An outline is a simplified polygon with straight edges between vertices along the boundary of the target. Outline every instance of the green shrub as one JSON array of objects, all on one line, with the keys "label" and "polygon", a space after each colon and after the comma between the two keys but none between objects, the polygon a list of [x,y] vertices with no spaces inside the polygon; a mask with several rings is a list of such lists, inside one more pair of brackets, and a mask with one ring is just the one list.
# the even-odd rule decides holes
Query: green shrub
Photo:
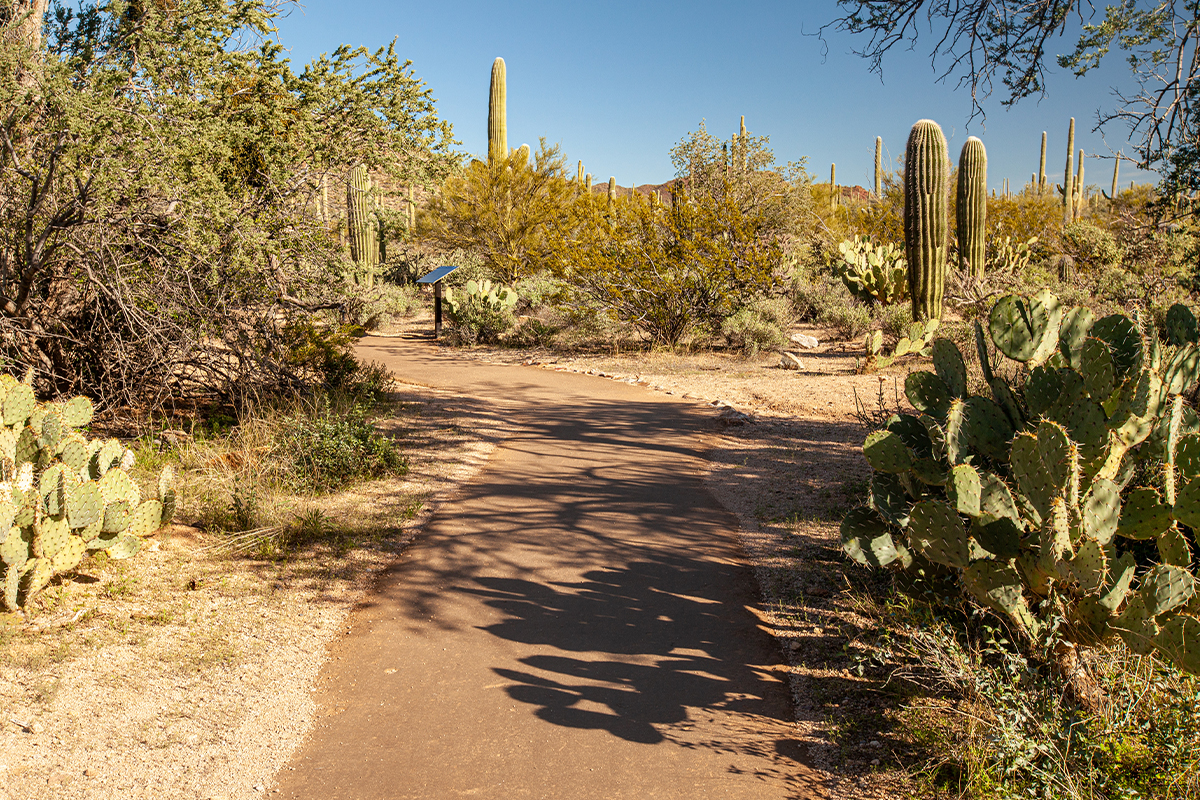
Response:
[{"label": "green shrub", "polygon": [[763,350],[780,350],[786,348],[789,342],[787,331],[791,316],[788,301],[783,298],[773,298],[739,310],[721,323],[721,332],[730,346],[739,350],[747,357],[753,357]]},{"label": "green shrub", "polygon": [[324,401],[314,414],[300,414],[284,418],[278,440],[282,456],[288,467],[284,475],[285,481],[293,490],[311,492],[328,492],[338,489],[359,478],[371,476],[403,474],[408,468],[391,439],[378,433],[367,417],[362,405],[354,405],[346,411]]},{"label": "green shrub", "polygon": [[913,321],[912,317],[911,304],[900,304],[883,307],[879,313],[879,326],[887,337],[897,340],[907,335]]},{"label": "green shrub", "polygon": [[822,310],[820,316],[820,322],[834,331],[840,340],[852,340],[860,338],[871,328],[871,316],[867,307],[856,300],[837,298],[833,303]]},{"label": "green shrub", "polygon": [[1083,220],[1072,223],[1063,230],[1063,247],[1065,252],[1073,257],[1081,271],[1098,271],[1119,264],[1123,255],[1123,251],[1112,234],[1107,230],[1087,220]]}]

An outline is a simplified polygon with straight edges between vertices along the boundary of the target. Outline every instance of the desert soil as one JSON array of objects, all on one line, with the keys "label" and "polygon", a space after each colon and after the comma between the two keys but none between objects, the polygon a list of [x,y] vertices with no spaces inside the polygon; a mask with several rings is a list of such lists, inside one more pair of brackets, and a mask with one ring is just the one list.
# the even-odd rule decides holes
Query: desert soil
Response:
[{"label": "desert soil", "polygon": [[[411,468],[405,478],[368,483],[325,504],[331,520],[354,519],[358,536],[279,561],[224,554],[220,537],[177,525],[158,535],[150,548],[131,561],[86,565],[48,590],[30,619],[7,618],[0,638],[0,798],[250,798],[272,793],[274,777],[313,726],[312,690],[330,644],[344,632],[347,616],[377,575],[420,530],[424,520],[479,468],[505,432],[504,422],[484,400],[403,384],[394,397],[400,411],[388,424],[399,433]],[[885,376],[856,375],[854,346],[824,343],[814,350],[799,351],[803,370],[783,370],[776,352],[749,359],[723,353],[559,356],[545,352],[479,348],[460,352],[474,359],[588,373],[646,386],[709,406],[723,429],[711,439],[709,487],[741,521],[741,542],[763,588],[763,608],[791,666],[797,724],[834,797],[890,797],[900,784],[896,767],[908,758],[908,742],[890,740],[875,681],[851,671],[863,659],[860,641],[874,626],[837,545],[837,525],[843,511],[862,501],[869,472],[859,449],[866,429],[856,418],[856,404],[873,413],[882,390],[885,405],[896,406],[905,366]],[[429,327],[429,320],[415,320],[409,331]],[[798,329],[824,340],[822,330]]]}]

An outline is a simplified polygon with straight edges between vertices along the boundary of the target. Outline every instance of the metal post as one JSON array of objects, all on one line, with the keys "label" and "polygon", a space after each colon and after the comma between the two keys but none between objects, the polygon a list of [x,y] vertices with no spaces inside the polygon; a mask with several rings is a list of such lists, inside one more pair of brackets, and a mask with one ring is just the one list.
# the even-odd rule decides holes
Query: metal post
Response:
[{"label": "metal post", "polygon": [[434,336],[435,340],[439,339],[442,325],[442,300],[443,294],[442,285],[442,281],[439,280],[434,283],[435,307],[435,327]]}]

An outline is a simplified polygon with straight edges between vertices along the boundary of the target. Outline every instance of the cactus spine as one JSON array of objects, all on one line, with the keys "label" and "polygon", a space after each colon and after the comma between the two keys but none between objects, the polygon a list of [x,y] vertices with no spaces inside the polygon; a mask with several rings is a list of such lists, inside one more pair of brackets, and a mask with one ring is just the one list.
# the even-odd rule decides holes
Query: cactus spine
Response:
[{"label": "cactus spine", "polygon": [[882,138],[877,135],[875,145],[874,178],[874,192],[877,199],[882,197]]},{"label": "cactus spine", "polygon": [[933,120],[920,120],[912,127],[906,148],[904,226],[910,293],[913,309],[913,319],[917,321],[941,317],[947,264],[949,171],[946,140],[940,127]]},{"label": "cactus spine", "polygon": [[357,266],[354,276],[355,282],[368,288],[373,285],[374,273],[379,261],[379,239],[377,222],[372,213],[372,204],[370,194],[371,185],[365,165],[360,164],[352,170],[347,186],[347,215],[351,257]]},{"label": "cactus spine", "polygon": [[491,74],[488,121],[488,131],[489,143],[488,156],[490,164],[507,158],[509,154],[507,140],[506,89],[506,68],[503,58],[497,57],[493,64]]},{"label": "cactus spine", "polygon": [[1073,220],[1073,188],[1072,184],[1074,168],[1073,162],[1075,131],[1075,118],[1070,118],[1066,164],[1063,183],[1064,201],[1064,227],[1070,224]]},{"label": "cactus spine", "polygon": [[1043,195],[1046,187],[1046,172],[1047,132],[1042,133],[1041,151],[1039,165],[1039,170],[1036,182],[1038,196]]},{"label": "cactus spine", "polygon": [[960,268],[974,276],[983,275],[985,258],[987,156],[985,148],[981,140],[973,136],[968,138],[961,151],[958,172],[957,219],[957,233]]}]

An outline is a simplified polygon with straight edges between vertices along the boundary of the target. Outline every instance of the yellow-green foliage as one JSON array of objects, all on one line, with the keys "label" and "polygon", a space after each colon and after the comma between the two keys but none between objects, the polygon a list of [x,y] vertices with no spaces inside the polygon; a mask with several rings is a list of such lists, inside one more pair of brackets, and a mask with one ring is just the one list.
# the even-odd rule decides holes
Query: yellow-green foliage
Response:
[{"label": "yellow-green foliage", "polygon": [[1062,250],[1062,202],[1055,196],[1045,195],[1040,197],[1030,191],[1006,197],[1000,196],[988,197],[987,220],[987,251],[992,254],[1008,238],[1015,242],[1027,242],[1036,236],[1032,251],[1034,260],[1045,259]]},{"label": "yellow-green foliage", "polygon": [[756,295],[769,290],[779,279],[776,272],[782,253],[776,238],[761,235],[767,223],[762,216],[744,212],[730,191],[719,198],[705,192],[690,198],[679,185],[669,205],[660,207],[638,197],[617,198],[611,209],[590,197],[581,198],[588,224],[580,226],[572,262],[562,273],[595,304],[619,320],[635,326],[654,342],[673,345],[699,327],[716,327]]},{"label": "yellow-green foliage", "polygon": [[492,278],[508,283],[555,266],[573,217],[579,192],[577,185],[567,179],[564,160],[557,146],[548,146],[543,139],[536,157],[527,158],[524,150],[518,149],[506,158],[489,163],[474,160],[463,173],[447,180],[440,195],[434,197],[422,218],[421,233],[425,241],[445,250],[468,249],[479,253]]}]

